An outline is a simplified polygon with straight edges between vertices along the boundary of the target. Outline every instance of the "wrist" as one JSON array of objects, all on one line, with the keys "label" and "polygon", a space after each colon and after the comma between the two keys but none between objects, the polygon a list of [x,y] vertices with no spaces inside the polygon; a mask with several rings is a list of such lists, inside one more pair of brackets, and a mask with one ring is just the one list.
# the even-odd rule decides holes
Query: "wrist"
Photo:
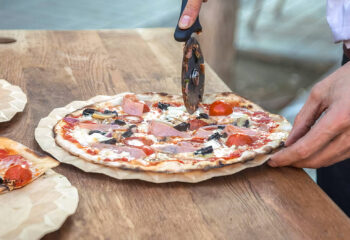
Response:
[{"label": "wrist", "polygon": [[345,55],[346,55],[349,60],[350,58],[350,48],[346,46],[349,46],[350,44],[348,40],[346,44],[344,41],[343,47],[343,51]]}]

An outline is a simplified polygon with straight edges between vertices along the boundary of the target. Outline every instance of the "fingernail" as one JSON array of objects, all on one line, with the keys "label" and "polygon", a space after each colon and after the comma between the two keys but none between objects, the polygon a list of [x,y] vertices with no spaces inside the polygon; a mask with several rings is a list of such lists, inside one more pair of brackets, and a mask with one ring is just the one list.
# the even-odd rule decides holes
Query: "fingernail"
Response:
[{"label": "fingernail", "polygon": [[190,19],[191,18],[187,15],[185,15],[180,19],[179,26],[181,28],[185,28],[189,27]]}]

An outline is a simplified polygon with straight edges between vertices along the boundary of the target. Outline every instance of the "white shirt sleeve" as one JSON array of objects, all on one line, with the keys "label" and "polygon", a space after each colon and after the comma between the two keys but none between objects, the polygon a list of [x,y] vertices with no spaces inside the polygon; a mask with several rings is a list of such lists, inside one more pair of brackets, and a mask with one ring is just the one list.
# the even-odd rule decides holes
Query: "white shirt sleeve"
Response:
[{"label": "white shirt sleeve", "polygon": [[[333,35],[334,41],[337,42],[346,41],[346,40],[350,40],[350,0],[328,0],[327,3],[327,20],[331,28]],[[349,45],[347,41],[346,45]]]}]

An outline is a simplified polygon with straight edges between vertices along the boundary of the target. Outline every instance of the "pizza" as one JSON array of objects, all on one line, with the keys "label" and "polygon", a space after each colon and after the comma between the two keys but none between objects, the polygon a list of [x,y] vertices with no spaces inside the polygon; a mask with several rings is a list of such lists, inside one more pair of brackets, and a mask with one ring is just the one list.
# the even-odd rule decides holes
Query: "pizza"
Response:
[{"label": "pizza", "polygon": [[0,194],[9,191],[23,187],[36,179],[46,172],[45,171],[51,168],[58,166],[58,162],[50,157],[46,156],[40,156],[30,149],[23,145],[8,138],[0,137]]},{"label": "pizza", "polygon": [[207,171],[249,161],[266,156],[283,145],[292,126],[281,116],[272,114],[265,111],[257,105],[233,93],[225,92],[226,93],[207,94],[197,110],[192,115],[187,112],[181,96],[162,93],[146,93],[142,94],[126,93],[119,94],[108,100],[89,105],[68,114],[58,121],[53,128],[54,139],[57,145],[72,155],[89,162],[112,168],[149,173],[158,173],[175,174],[200,170]]}]

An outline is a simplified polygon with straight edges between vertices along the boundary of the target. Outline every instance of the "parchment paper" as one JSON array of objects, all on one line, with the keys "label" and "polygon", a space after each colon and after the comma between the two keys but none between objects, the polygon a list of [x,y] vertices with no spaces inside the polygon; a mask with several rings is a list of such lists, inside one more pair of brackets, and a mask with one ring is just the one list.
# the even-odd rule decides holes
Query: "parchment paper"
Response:
[{"label": "parchment paper", "polygon": [[76,210],[79,201],[77,189],[71,185],[69,181],[63,176],[57,173],[52,170],[48,170],[45,174],[38,179],[23,188],[0,195],[0,239],[21,239],[26,240],[39,239],[46,234],[54,231],[60,228],[68,216],[72,215]]},{"label": "parchment paper", "polygon": [[149,172],[141,172],[109,167],[102,165],[89,162],[72,155],[56,145],[53,133],[53,128],[58,121],[68,114],[85,106],[93,104],[101,101],[105,101],[128,93],[122,93],[114,96],[97,96],[86,101],[75,101],[64,107],[55,109],[45,118],[41,119],[35,131],[35,138],[36,140],[43,150],[54,156],[58,161],[76,166],[86,172],[90,172],[101,173],[117,179],[138,179],[155,183],[174,182],[188,182],[193,183],[203,181],[214,177],[233,174],[247,168],[261,165],[269,159],[269,155],[264,155],[257,157],[253,160],[242,163],[236,163],[225,167],[213,169],[207,171],[201,170],[197,170],[189,172],[172,174]]},{"label": "parchment paper", "polygon": [[12,85],[5,80],[4,79],[0,79],[0,122],[5,122],[11,120],[14,115],[18,112],[22,112],[25,107],[27,100],[27,98],[25,94],[21,89],[20,87]]}]

